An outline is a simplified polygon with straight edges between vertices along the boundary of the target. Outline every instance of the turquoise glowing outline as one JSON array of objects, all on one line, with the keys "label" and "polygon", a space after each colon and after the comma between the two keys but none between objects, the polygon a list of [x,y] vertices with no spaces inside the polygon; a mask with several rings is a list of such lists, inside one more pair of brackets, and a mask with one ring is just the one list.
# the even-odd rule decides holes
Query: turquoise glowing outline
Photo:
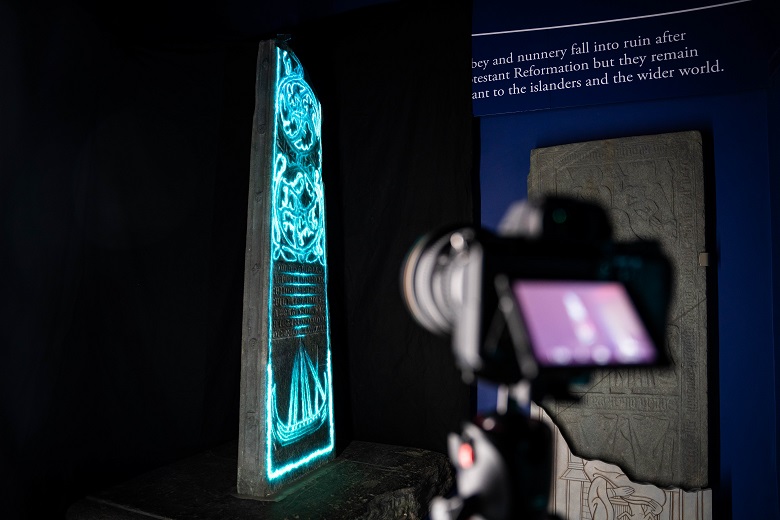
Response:
[{"label": "turquoise glowing outline", "polygon": [[[293,262],[325,264],[325,223],[321,168],[321,118],[319,102],[303,76],[301,66],[291,53],[277,49],[277,72],[275,93],[273,182],[271,191],[272,203],[272,241],[271,256],[273,260],[281,258]],[[285,73],[281,76],[282,67]]]},{"label": "turquoise glowing outline", "polygon": [[[294,262],[322,264],[323,270],[323,290],[325,307],[326,363],[329,437],[327,444],[279,467],[274,466],[273,449],[273,418],[272,406],[275,396],[272,356],[272,319],[268,319],[268,352],[266,406],[266,473],[270,482],[333,452],[335,445],[335,434],[333,410],[329,306],[327,295],[328,268],[326,259],[324,199],[321,172],[321,144],[315,151],[315,156],[305,165],[313,167],[313,181],[305,185],[306,192],[313,187],[316,200],[313,216],[310,210],[304,223],[313,225],[314,236],[308,235],[294,236],[284,232],[277,201],[280,197],[286,204],[289,200],[289,186],[282,186],[283,175],[288,172],[288,168],[298,168],[295,181],[301,180],[301,164],[293,164],[279,149],[279,121],[281,89],[291,85],[295,88],[309,89],[300,72],[300,65],[292,54],[277,48],[277,61],[274,96],[274,130],[273,135],[274,151],[272,163],[273,179],[272,183],[271,248],[269,278],[268,317],[273,316],[273,273],[275,262],[279,259]],[[318,143],[320,138],[321,122],[318,103],[314,96],[315,106],[309,106],[314,110],[313,127]],[[290,151],[299,159],[307,151],[305,139],[294,142]],[[288,76],[298,71],[296,80],[282,85],[280,76],[283,66]],[[316,297],[317,293],[300,292],[284,295],[296,297]],[[317,274],[284,271],[283,274],[305,277]],[[289,139],[291,128],[286,122],[283,130]],[[297,325],[296,330],[304,330],[309,325]],[[297,304],[301,308],[311,307],[315,304]],[[317,285],[301,283],[288,284],[294,286]],[[303,339],[307,335],[299,333],[294,337]],[[283,216],[288,219],[295,217],[287,212]]]},{"label": "turquoise glowing outline", "polygon": [[303,304],[287,305],[287,308],[294,309],[299,309],[310,308],[315,306],[315,304],[311,303],[305,303]]},{"label": "turquoise glowing outline", "polygon": [[272,401],[275,417],[274,423],[276,427],[274,437],[284,447],[295,443],[320,429],[327,418],[328,409],[326,408],[328,395],[326,388],[330,387],[327,372],[322,373],[322,380],[320,379],[319,362],[315,365],[301,340],[293,363],[292,376],[290,387],[290,397],[286,422],[282,420],[278,412],[278,403],[276,399],[275,384]]}]

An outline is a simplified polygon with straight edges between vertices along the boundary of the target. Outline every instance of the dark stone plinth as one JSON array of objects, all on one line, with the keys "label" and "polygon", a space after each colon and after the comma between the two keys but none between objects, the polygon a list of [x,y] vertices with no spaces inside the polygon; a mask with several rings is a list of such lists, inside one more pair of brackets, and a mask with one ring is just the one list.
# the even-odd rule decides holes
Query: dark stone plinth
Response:
[{"label": "dark stone plinth", "polygon": [[133,520],[154,518],[175,519],[244,519],[261,518],[265,520],[286,519],[420,519],[427,515],[429,503],[434,496],[446,494],[454,485],[454,473],[447,457],[438,453],[418,449],[355,441],[335,460],[313,471],[266,500],[237,497],[236,492],[237,445],[230,444],[152,471],[80,501],[71,506],[66,517],[70,520]]}]

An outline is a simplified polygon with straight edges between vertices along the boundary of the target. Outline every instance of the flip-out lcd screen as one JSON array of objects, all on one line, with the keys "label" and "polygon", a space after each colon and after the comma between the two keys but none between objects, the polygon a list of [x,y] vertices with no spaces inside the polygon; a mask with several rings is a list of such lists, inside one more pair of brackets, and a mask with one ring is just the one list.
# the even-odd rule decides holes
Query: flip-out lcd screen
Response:
[{"label": "flip-out lcd screen", "polygon": [[512,288],[534,355],[541,366],[578,366],[641,365],[655,363],[657,356],[657,350],[645,328],[624,286],[620,282],[600,281],[521,280],[513,280]]}]

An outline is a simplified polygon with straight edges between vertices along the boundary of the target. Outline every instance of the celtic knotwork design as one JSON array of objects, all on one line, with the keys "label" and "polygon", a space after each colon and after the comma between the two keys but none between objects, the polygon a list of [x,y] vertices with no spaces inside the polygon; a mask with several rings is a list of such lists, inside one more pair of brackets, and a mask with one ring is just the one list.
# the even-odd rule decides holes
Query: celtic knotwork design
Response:
[{"label": "celtic knotwork design", "polygon": [[286,157],[278,153],[275,166],[274,190],[274,216],[272,230],[272,240],[274,244],[274,260],[281,258],[290,262],[301,262],[305,263],[324,262],[324,247],[325,233],[322,185],[319,170],[309,174],[297,165],[288,163]]},{"label": "celtic knotwork design", "polygon": [[277,152],[274,162],[273,196],[274,214],[272,229],[273,258],[293,262],[325,264],[324,200],[321,173],[321,120],[320,105],[312,90],[304,79],[302,69],[296,58],[290,53],[281,50],[280,60],[282,65],[276,93],[277,122],[276,144]]},{"label": "celtic knotwork design", "polygon": [[309,86],[300,77],[288,77],[281,81],[278,88],[279,104],[279,115],[283,133],[296,151],[307,152],[320,142],[320,114],[319,105]]}]

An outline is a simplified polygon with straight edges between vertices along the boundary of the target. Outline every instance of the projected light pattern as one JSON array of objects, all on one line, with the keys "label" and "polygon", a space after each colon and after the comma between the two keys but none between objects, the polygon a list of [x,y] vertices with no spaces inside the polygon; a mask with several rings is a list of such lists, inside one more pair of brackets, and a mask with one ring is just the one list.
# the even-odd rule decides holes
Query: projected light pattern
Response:
[{"label": "projected light pattern", "polygon": [[272,393],[272,402],[276,419],[274,427],[274,435],[277,441],[284,446],[291,444],[317,430],[324,424],[328,414],[326,389],[328,385],[327,372],[323,372],[320,382],[319,367],[315,365],[301,342],[294,362],[290,386],[289,402],[286,421],[281,420],[277,405],[275,384]]},{"label": "projected light pattern", "polygon": [[282,60],[284,65],[285,75],[279,80],[277,92],[278,113],[286,139],[299,151],[308,152],[319,145],[321,124],[320,106],[314,94],[300,72],[300,66],[289,53],[283,53]]},{"label": "projected light pattern", "polygon": [[319,169],[303,169],[304,164],[291,162],[289,157],[279,154],[275,164],[275,174],[273,188],[275,202],[272,228],[274,248],[272,252],[274,259],[281,258],[289,262],[324,263],[324,240],[323,197],[321,189],[321,178]]},{"label": "projected light pattern", "polygon": [[331,365],[328,309],[324,201],[321,165],[321,118],[319,102],[304,78],[302,67],[292,53],[277,48],[277,76],[275,96],[274,148],[272,158],[270,259],[268,376],[266,400],[266,469],[269,480],[279,479],[331,453],[334,448]]},{"label": "projected light pattern", "polygon": [[290,262],[317,263],[324,265],[325,245],[324,202],[321,173],[321,144],[320,140],[321,120],[319,103],[304,78],[300,65],[290,53],[279,51],[279,69],[284,71],[284,75],[279,78],[276,97],[276,136],[277,152],[274,159],[272,238],[272,258],[276,260],[280,258]]},{"label": "projected light pattern", "polygon": [[305,272],[283,271],[286,280],[278,284],[281,289],[280,293],[286,297],[283,307],[287,310],[286,317],[299,339],[305,336],[306,329],[310,329],[313,321],[317,319],[317,299],[324,299],[324,285],[318,281],[319,277],[318,273]]}]

